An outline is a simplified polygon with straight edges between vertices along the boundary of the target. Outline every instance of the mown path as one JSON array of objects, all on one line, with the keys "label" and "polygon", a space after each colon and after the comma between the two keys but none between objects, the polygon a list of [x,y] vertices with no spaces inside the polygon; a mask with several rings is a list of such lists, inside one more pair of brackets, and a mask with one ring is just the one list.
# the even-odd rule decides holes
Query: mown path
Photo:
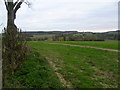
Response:
[{"label": "mown path", "polygon": [[74,45],[61,43],[48,43],[51,44],[58,44],[70,46],[82,47],[91,48],[103,50],[115,52],[120,52],[120,50],[109,49],[105,48],[101,48],[88,46],[78,45]]}]

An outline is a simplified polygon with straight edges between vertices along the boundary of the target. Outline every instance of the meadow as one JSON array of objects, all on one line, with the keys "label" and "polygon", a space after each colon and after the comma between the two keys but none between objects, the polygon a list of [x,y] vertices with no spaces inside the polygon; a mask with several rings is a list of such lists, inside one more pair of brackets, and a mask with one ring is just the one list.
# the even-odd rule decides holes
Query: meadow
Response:
[{"label": "meadow", "polygon": [[8,73],[7,76],[8,74],[6,82],[7,83],[7,87],[12,88],[62,88],[62,85],[59,80],[57,76],[49,65],[47,60],[43,57],[35,50],[34,50],[28,54],[28,56],[27,60],[23,62],[16,72],[15,71],[14,75],[12,75]]},{"label": "meadow", "polygon": [[117,44],[118,45],[117,41],[98,42],[88,41],[65,41],[67,42],[59,41],[30,41],[26,43],[31,46],[32,50],[28,55],[28,56],[27,60],[23,62],[19,69],[17,70],[13,76],[9,76],[8,81],[8,87],[14,87],[33,88],[82,88],[117,88],[118,86],[118,77],[119,79],[118,70],[118,53],[116,52],[109,51],[96,49],[92,48],[78,47],[65,45],[57,44],[50,44],[53,43],[64,43],[76,45],[86,45],[99,47],[111,49],[116,49],[118,48]]},{"label": "meadow", "polygon": [[[52,62],[52,65],[54,65],[54,67],[50,66],[53,68],[53,71],[59,73],[64,80],[64,81],[60,80],[62,84],[65,84],[66,86],[74,88],[114,88],[118,87],[118,65],[118,53],[116,52],[112,52],[103,50],[99,50],[90,48],[78,47],[61,45],[57,44],[49,44],[52,43],[67,43],[72,44],[85,45],[108,48],[113,49],[117,49],[118,47],[117,48],[118,43],[112,42],[89,42],[85,41],[87,42],[80,41],[82,42],[77,41],[69,42],[71,41],[65,42],[58,42],[38,41],[31,41],[33,42],[28,42],[28,44],[38,51],[40,54],[48,60],[48,62]],[[66,82],[66,84],[64,83],[65,80]]]},{"label": "meadow", "polygon": [[110,41],[62,41],[50,42],[53,43],[62,43],[76,45],[80,45],[89,46],[102,48],[113,49],[118,50],[119,49],[118,46],[119,41],[115,40],[117,41],[113,40],[108,40]]}]

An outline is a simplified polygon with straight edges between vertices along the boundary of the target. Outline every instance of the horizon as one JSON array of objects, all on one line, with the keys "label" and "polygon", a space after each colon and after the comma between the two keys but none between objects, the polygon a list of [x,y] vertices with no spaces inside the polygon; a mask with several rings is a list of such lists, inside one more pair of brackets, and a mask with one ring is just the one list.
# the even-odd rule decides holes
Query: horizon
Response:
[{"label": "horizon", "polygon": [[120,29],[115,29],[117,30],[110,30],[98,31],[86,30],[21,30],[24,32],[50,32],[59,31],[63,32],[68,31],[72,31],[83,32],[87,32],[100,33],[109,32],[114,31],[118,31]]},{"label": "horizon", "polygon": [[86,32],[99,33],[111,32],[120,31],[120,30],[113,30],[101,32],[97,32],[87,31],[79,31],[75,30],[77,31],[73,30],[70,31],[66,30],[68,31],[62,30],[64,31],[60,30],[62,31],[58,30],[52,30],[54,31],[45,30],[47,31],[43,30],[33,30],[29,31],[31,30],[28,30],[24,31],[21,32]]}]

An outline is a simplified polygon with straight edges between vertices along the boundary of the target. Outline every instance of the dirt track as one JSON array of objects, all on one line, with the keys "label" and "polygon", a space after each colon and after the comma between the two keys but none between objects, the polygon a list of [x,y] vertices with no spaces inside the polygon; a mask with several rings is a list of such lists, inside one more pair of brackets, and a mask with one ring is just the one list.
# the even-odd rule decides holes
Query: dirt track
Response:
[{"label": "dirt track", "polygon": [[[70,82],[66,81],[62,74],[61,75],[58,71],[58,68],[56,66],[53,62],[52,59],[51,59],[47,57],[45,58],[47,59],[49,64],[52,68],[58,77],[64,87],[67,88],[73,88],[72,84]],[[74,89],[72,89],[72,90],[73,90]]]},{"label": "dirt track", "polygon": [[105,48],[101,48],[88,46],[78,45],[74,45],[61,43],[48,43],[51,44],[58,44],[71,46],[82,47],[91,48],[103,50],[115,52],[120,52],[120,50],[109,49]]}]

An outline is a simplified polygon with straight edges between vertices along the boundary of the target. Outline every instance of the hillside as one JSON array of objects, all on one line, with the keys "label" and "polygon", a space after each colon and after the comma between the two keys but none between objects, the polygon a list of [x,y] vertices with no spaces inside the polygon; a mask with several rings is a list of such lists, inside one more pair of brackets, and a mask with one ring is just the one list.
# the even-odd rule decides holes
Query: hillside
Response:
[{"label": "hillside", "polygon": [[119,37],[119,34],[120,30],[115,30],[117,31],[110,31],[101,33],[87,32],[70,31],[33,31],[23,32],[25,35],[28,41],[97,41],[112,40],[120,40],[118,37]]}]

